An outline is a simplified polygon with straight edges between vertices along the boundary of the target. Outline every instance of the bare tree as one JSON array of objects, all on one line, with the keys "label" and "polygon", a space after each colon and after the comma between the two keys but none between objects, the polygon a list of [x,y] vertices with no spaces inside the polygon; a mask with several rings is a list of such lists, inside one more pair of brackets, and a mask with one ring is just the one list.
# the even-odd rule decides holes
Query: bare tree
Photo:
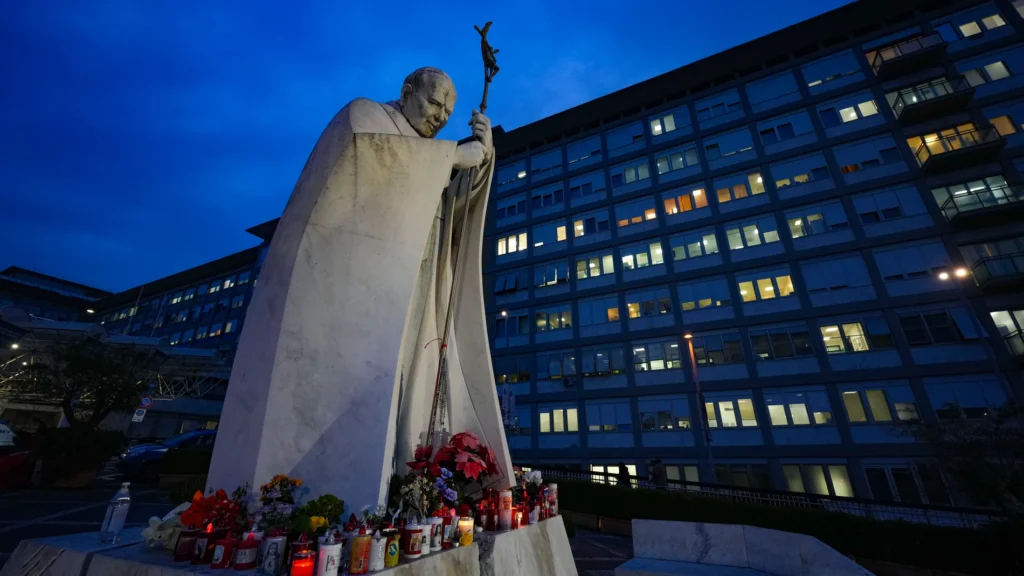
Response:
[{"label": "bare tree", "polygon": [[945,416],[935,423],[918,420],[902,421],[896,426],[900,433],[932,446],[936,456],[936,464],[956,483],[957,487],[974,501],[994,504],[1005,510],[1019,510],[1024,502],[1024,406],[1008,404],[981,418],[966,418],[962,409],[958,405],[948,404],[937,412]]}]

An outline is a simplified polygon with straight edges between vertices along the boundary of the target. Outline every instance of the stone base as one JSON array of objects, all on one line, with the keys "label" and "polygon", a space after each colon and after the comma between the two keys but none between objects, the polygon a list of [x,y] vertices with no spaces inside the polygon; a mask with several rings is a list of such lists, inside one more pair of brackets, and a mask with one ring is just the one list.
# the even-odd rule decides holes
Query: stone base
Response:
[{"label": "stone base", "polygon": [[[383,576],[577,576],[562,518],[556,518],[509,532],[478,533],[474,545],[431,554],[377,573]],[[21,576],[25,574],[44,574],[51,576],[172,576],[184,574],[198,575],[259,574],[257,569],[241,572],[230,570],[213,570],[208,567],[173,562],[171,551],[163,549],[149,549],[142,544],[141,529],[126,530],[121,542],[114,545],[99,545],[97,532],[22,541],[0,572],[0,576]]]},{"label": "stone base", "polygon": [[873,576],[870,572],[819,540],[807,535],[741,525],[714,524],[633,519],[634,559],[616,568],[615,576],[702,576],[706,574],[737,576],[769,575],[774,576]]}]

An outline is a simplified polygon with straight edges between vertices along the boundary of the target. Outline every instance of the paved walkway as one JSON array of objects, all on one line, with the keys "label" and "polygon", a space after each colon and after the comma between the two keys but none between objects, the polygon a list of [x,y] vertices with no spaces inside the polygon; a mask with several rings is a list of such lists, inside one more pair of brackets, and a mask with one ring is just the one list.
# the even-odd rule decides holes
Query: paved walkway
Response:
[{"label": "paved walkway", "polygon": [[570,539],[570,543],[579,576],[613,576],[614,568],[624,563],[632,557],[632,542],[629,538],[581,529],[577,529],[577,535]]}]

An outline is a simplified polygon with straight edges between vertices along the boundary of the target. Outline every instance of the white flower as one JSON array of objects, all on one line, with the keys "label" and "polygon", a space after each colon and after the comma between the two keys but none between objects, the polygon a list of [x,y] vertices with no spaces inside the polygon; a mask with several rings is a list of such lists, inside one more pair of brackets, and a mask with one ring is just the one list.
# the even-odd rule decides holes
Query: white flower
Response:
[{"label": "white flower", "polygon": [[541,473],[539,470],[535,470],[526,473],[525,477],[527,482],[539,485],[543,482]]}]

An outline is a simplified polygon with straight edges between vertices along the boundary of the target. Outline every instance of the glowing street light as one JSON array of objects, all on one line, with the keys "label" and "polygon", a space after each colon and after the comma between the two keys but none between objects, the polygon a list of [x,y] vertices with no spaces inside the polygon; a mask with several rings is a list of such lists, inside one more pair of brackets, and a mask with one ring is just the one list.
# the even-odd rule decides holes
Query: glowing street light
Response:
[{"label": "glowing street light", "polygon": [[963,267],[960,267],[955,269],[954,273],[956,277],[961,278],[962,278],[966,277],[968,273],[967,269]]},{"label": "glowing street light", "polygon": [[939,274],[939,279],[944,281],[949,279],[950,277],[949,273],[944,271]]},{"label": "glowing street light", "polygon": [[501,316],[503,317],[507,317],[507,311],[503,310],[501,312]]},{"label": "glowing street light", "polygon": [[89,314],[93,314],[96,312],[92,309],[86,309],[86,313]]},{"label": "glowing street light", "polygon": [[19,344],[15,343],[13,344],[11,344],[11,349],[17,349],[19,348]]}]

